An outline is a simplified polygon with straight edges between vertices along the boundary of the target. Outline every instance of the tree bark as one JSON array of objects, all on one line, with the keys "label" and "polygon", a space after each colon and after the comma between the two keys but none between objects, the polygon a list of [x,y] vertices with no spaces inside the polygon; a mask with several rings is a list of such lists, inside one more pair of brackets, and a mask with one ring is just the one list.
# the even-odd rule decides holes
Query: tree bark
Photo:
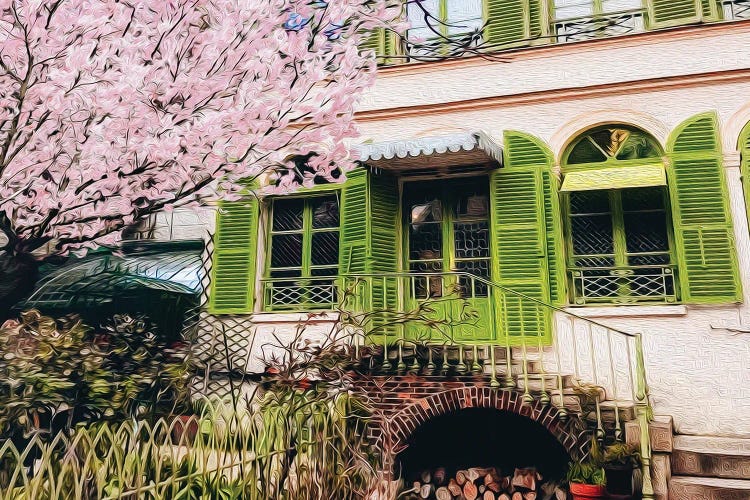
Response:
[{"label": "tree bark", "polygon": [[39,271],[39,263],[27,254],[16,254],[5,251],[0,251],[0,325],[10,317],[11,308],[17,303],[23,299],[27,298],[32,291],[38,279]]}]

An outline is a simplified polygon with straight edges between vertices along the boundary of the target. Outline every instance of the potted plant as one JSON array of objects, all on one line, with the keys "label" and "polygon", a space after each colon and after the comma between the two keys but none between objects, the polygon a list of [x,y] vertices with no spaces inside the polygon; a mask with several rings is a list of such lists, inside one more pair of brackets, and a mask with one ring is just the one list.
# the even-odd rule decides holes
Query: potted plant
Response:
[{"label": "potted plant", "polygon": [[596,438],[592,437],[588,456],[586,460],[573,462],[570,465],[567,476],[571,494],[573,495],[574,500],[579,500],[600,499],[607,498],[606,481],[606,475],[603,467],[604,461],[604,454]]},{"label": "potted plant", "polygon": [[621,496],[625,498],[630,498],[633,493],[633,471],[641,466],[640,455],[636,446],[623,443],[615,443],[606,448],[604,454],[604,467],[608,493],[612,496]]},{"label": "potted plant", "polygon": [[567,476],[570,490],[574,500],[579,500],[602,499],[607,498],[606,481],[605,471],[601,465],[589,460],[571,463]]}]

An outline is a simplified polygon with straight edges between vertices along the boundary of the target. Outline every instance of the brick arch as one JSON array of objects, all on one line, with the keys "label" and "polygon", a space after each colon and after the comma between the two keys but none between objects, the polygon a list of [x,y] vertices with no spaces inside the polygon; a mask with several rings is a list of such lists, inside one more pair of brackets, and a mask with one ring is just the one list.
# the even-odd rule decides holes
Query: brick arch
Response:
[{"label": "brick arch", "polygon": [[498,390],[487,387],[466,387],[450,389],[421,398],[392,415],[389,419],[390,432],[397,442],[399,448],[406,446],[409,438],[418,427],[433,418],[451,412],[471,408],[487,408],[510,412],[533,420],[545,427],[560,443],[572,457],[578,457],[580,448],[577,429],[577,417],[569,415],[567,419],[561,418],[558,408],[551,404],[544,405],[536,399],[530,403],[524,403],[523,394],[517,391]]}]

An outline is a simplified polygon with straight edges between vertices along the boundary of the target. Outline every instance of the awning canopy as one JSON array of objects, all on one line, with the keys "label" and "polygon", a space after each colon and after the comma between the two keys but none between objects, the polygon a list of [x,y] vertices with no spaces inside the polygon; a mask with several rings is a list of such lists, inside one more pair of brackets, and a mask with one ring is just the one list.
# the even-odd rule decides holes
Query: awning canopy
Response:
[{"label": "awning canopy", "polygon": [[632,188],[660,186],[667,186],[666,173],[663,165],[659,164],[590,170],[575,172],[571,172],[565,175],[561,191],[566,192],[598,190],[606,190]]},{"label": "awning canopy", "polygon": [[457,166],[501,166],[503,160],[501,147],[491,139],[489,135],[480,131],[475,132],[443,136],[391,141],[361,145],[356,148],[359,154],[359,161],[373,167],[386,170],[415,169],[438,169]]}]

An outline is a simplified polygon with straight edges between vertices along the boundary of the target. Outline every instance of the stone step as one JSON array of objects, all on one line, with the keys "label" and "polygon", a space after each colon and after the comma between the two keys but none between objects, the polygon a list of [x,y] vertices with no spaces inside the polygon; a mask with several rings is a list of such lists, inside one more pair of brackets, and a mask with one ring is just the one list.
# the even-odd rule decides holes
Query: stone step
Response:
[{"label": "stone step", "polygon": [[[539,374],[528,374],[528,390],[531,392],[542,392],[542,390],[550,391],[555,390],[559,390],[559,385],[558,376],[555,374],[547,374],[543,375]],[[574,386],[575,378],[571,375],[562,375],[562,388],[571,388]],[[522,374],[516,377],[516,387],[521,390],[525,390],[526,386],[526,379]]]},{"label": "stone step", "polygon": [[674,476],[673,474],[669,483],[669,500],[750,500],[750,480],[745,480],[703,477]]},{"label": "stone step", "polygon": [[674,438],[671,466],[673,474],[685,476],[695,476],[750,480],[750,439],[730,438],[707,436],[695,436],[679,435]]}]

